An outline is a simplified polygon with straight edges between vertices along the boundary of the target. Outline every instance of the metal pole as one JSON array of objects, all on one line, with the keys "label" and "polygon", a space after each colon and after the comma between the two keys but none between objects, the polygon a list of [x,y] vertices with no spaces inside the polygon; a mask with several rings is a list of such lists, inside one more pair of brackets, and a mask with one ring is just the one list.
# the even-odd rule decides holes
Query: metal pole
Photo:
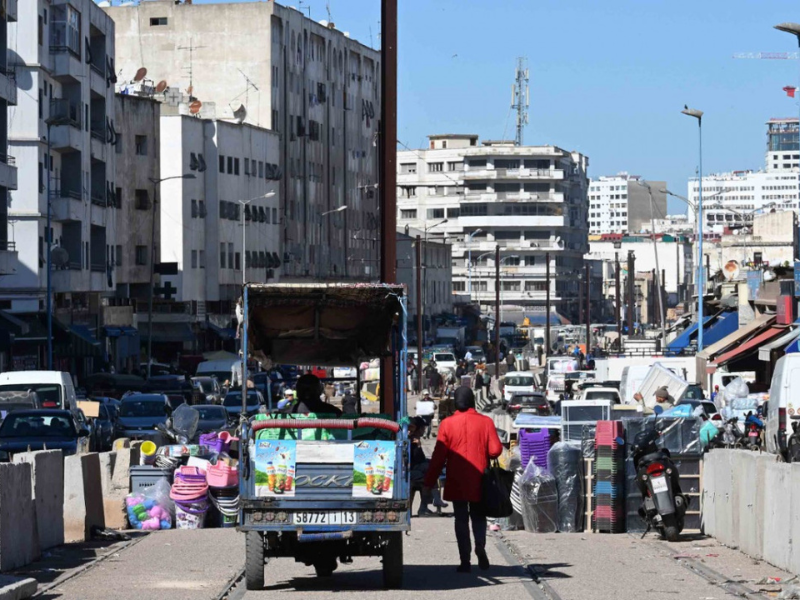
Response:
[{"label": "metal pole", "polygon": [[[396,224],[397,214],[396,198],[397,106],[397,0],[381,0],[381,101],[382,105],[380,127],[380,154],[381,158],[379,188],[381,203],[381,283],[396,284]],[[394,394],[393,357],[387,357],[382,361],[380,374],[381,396],[383,400],[383,412],[395,417]]]},{"label": "metal pole", "polygon": [[[246,403],[248,390],[247,385],[248,375],[247,371],[248,349],[248,328],[249,322],[248,315],[249,311],[248,292],[246,285],[243,288],[243,318],[242,341],[242,406],[241,417],[245,418],[247,414]],[[270,380],[267,376],[267,385],[270,386]]]},{"label": "metal pole", "polygon": [[659,314],[662,333],[662,344],[666,342],[665,312],[663,292],[663,288],[656,275],[661,271],[659,263],[658,250],[656,239],[654,216],[654,204],[652,196],[652,190],[648,183],[647,188],[650,202],[651,222],[651,236],[655,256],[656,276],[654,279],[654,284],[658,299]]},{"label": "metal pole", "polygon": [[416,369],[417,368],[418,389],[420,392],[423,388],[422,381],[423,374],[422,363],[423,352],[424,348],[422,334],[422,304],[421,273],[421,237],[417,234],[416,239],[416,301],[417,323],[417,348],[418,352]]},{"label": "metal pole", "polygon": [[590,268],[589,263],[585,263],[585,299],[586,341],[586,349],[585,354],[588,355],[591,345],[591,291]]},{"label": "metal pole", "polygon": [[243,287],[246,283],[246,266],[245,262],[246,242],[245,217],[244,215],[245,207],[251,202],[249,201],[244,202],[240,201],[242,208],[241,224],[242,228],[242,246],[241,257],[242,277],[242,281]]},{"label": "metal pole", "polygon": [[551,351],[551,333],[550,316],[551,310],[550,287],[550,253],[546,252],[545,256],[546,262],[546,305],[545,328],[545,336],[546,350],[545,354],[549,354]]},{"label": "metal pole", "polygon": [[704,348],[703,341],[703,326],[704,322],[703,313],[703,300],[705,288],[705,277],[703,261],[703,190],[702,149],[702,122],[701,117],[698,120],[699,142],[699,174],[698,181],[699,187],[698,216],[698,279],[697,283],[698,303],[698,322],[697,353],[701,352]]},{"label": "metal pole", "polygon": [[621,310],[620,270],[619,253],[615,251],[615,320],[617,328],[618,340],[618,353],[621,352],[622,344],[622,333]]},{"label": "metal pole", "polygon": [[628,335],[629,339],[633,336],[633,332],[635,315],[635,300],[634,296],[635,284],[635,259],[633,251],[629,249],[628,254],[628,303],[627,307]]},{"label": "metal pole", "polygon": [[52,287],[51,274],[52,270],[51,255],[52,240],[51,231],[52,226],[51,221],[51,163],[52,159],[51,148],[51,125],[48,118],[47,127],[47,162],[46,166],[47,186],[47,200],[46,204],[47,208],[46,229],[45,235],[46,247],[46,282],[47,294],[46,299],[47,321],[47,366],[48,370],[53,370],[53,352],[52,329]]},{"label": "metal pole", "polygon": [[152,214],[151,233],[149,281],[148,304],[148,331],[147,354],[148,358],[147,369],[147,379],[149,380],[151,376],[152,356],[152,345],[153,325],[152,318],[153,314],[154,278],[155,248],[156,212],[159,184],[155,182],[154,186],[153,207]]},{"label": "metal pole", "polygon": [[470,235],[467,240],[468,242],[468,292],[470,296],[470,304],[472,300],[472,273],[471,250],[471,244],[472,236]]},{"label": "metal pole", "polygon": [[500,360],[499,356],[500,352],[500,304],[501,300],[500,291],[500,246],[496,244],[495,257],[495,294],[496,298],[495,341],[495,376],[498,381],[500,376],[499,370]]}]

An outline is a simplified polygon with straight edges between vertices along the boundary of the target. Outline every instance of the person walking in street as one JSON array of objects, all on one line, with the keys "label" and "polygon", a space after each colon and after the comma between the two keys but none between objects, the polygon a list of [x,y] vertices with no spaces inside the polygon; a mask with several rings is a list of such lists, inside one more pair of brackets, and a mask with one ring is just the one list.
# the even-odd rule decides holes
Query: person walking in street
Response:
[{"label": "person walking in street", "polygon": [[508,366],[508,371],[514,371],[515,369],[516,360],[514,354],[512,350],[509,350],[509,351],[506,357],[506,362]]},{"label": "person walking in street", "polygon": [[431,359],[425,367],[423,373],[425,380],[425,385],[428,389],[432,389],[432,379],[437,372],[435,360]]},{"label": "person walking in street", "polygon": [[473,381],[473,385],[475,392],[476,398],[476,402],[483,402],[483,396],[484,378],[482,369],[476,369],[475,376]]},{"label": "person walking in street", "polygon": [[416,402],[416,415],[422,419],[425,426],[424,431],[420,431],[420,436],[424,436],[425,439],[429,439],[432,431],[432,422],[435,411],[435,404],[428,391],[425,390],[422,397]]},{"label": "person walking in street", "polygon": [[479,566],[483,571],[491,567],[485,550],[487,521],[482,504],[482,478],[490,459],[498,457],[503,449],[492,420],[476,412],[474,394],[470,388],[464,386],[457,389],[455,393],[456,414],[440,423],[437,441],[425,479],[425,487],[430,490],[435,486],[446,464],[446,476],[444,499],[453,502],[455,517],[455,533],[459,551],[460,563],[457,571],[461,573],[471,572],[470,521],[475,544],[475,550]]},{"label": "person walking in street", "polygon": [[[408,435],[411,445],[410,468],[410,480],[412,487],[422,486],[429,465],[429,461],[422,447],[420,440],[427,425],[420,416],[411,418],[408,427]],[[436,514],[428,507],[431,502],[437,509],[448,508],[448,504],[442,501],[438,485],[430,489],[430,493],[423,485],[421,494],[420,504],[417,516],[422,517],[430,516]]]}]

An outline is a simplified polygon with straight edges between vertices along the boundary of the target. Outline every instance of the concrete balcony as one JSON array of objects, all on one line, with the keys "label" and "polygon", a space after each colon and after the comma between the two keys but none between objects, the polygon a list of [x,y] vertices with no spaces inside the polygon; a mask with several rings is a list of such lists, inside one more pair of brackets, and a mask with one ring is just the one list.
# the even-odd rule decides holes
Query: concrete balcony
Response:
[{"label": "concrete balcony", "polygon": [[88,271],[83,271],[81,267],[80,259],[74,261],[74,257],[70,256],[68,264],[63,268],[53,270],[52,275],[52,281],[53,291],[58,293],[63,292],[67,292],[88,291],[89,282]]},{"label": "concrete balcony", "polygon": [[0,241],[0,276],[5,275],[10,275],[16,273],[16,266],[18,262],[18,254],[15,246],[15,242],[4,242]]},{"label": "concrete balcony", "polygon": [[56,125],[51,127],[51,142],[52,150],[61,152],[68,151],[77,151],[82,149],[84,144],[84,133],[78,128],[72,125]]},{"label": "concrete balcony", "polygon": [[522,191],[518,192],[496,192],[474,191],[467,191],[463,201],[469,203],[478,203],[503,201],[510,202],[553,202],[564,203],[564,193],[542,193],[526,192]]},{"label": "concrete balcony", "polygon": [[51,199],[52,219],[57,222],[79,222],[83,220],[87,209],[81,199],[80,193],[74,192],[63,191],[53,193]]},{"label": "concrete balcony", "polygon": [[104,133],[102,135],[99,131],[91,130],[91,138],[90,145],[92,158],[103,162],[108,163],[109,153],[109,146],[106,140]]},{"label": "concrete balcony", "polygon": [[525,227],[539,227],[550,228],[567,227],[565,216],[523,215],[483,216],[462,216],[459,217],[459,225],[466,228],[470,227],[488,229],[498,227],[511,227],[517,229]]},{"label": "concrete balcony", "polygon": [[66,49],[55,49],[51,47],[52,67],[53,65],[52,77],[61,83],[81,83],[85,76],[85,67],[79,56],[72,52]]},{"label": "concrete balcony", "polygon": [[0,187],[4,187],[8,190],[18,190],[18,176],[15,158],[11,156],[0,154]]},{"label": "concrete balcony", "polygon": [[[496,246],[500,246],[501,250],[511,250],[524,252],[526,250],[555,252],[564,251],[564,246],[549,240],[516,240],[480,241],[473,241],[471,246],[473,257],[477,254],[494,251]],[[452,253],[454,257],[467,255],[468,247],[462,243],[458,243],[453,245]]]},{"label": "concrete balcony", "polygon": [[18,0],[6,0],[6,14],[8,22],[18,22]]},{"label": "concrete balcony", "polygon": [[15,71],[7,67],[5,68],[0,68],[0,98],[1,98],[7,101],[8,105],[13,106],[17,106],[17,87]]},{"label": "concrete balcony", "polygon": [[520,168],[518,169],[468,169],[464,171],[461,177],[467,181],[473,180],[500,179],[525,180],[564,180],[564,171],[559,169],[532,169]]},{"label": "concrete balcony", "polygon": [[107,95],[108,88],[106,80],[105,67],[90,63],[90,90],[104,97]]}]

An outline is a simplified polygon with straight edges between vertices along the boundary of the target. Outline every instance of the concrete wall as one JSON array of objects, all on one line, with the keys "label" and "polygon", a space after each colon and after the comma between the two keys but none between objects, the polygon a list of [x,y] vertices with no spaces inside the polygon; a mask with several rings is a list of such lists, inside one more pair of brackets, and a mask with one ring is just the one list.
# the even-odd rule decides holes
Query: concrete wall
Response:
[{"label": "concrete wall", "polygon": [[39,548],[31,483],[32,475],[32,468],[30,464],[0,464],[0,572],[21,567],[37,559],[39,555]]},{"label": "concrete wall", "polygon": [[705,532],[727,545],[793,573],[800,573],[800,547],[793,545],[792,539],[800,539],[800,511],[793,506],[800,501],[800,464],[777,463],[774,455],[760,454],[742,450],[715,450],[706,455],[703,473],[703,524]]},{"label": "concrete wall", "polygon": [[43,550],[64,544],[64,520],[63,516],[64,496],[64,481],[63,458],[60,450],[50,451],[29,452],[14,455],[13,463],[28,463],[32,466],[31,481],[32,493],[34,504],[36,525],[40,548]]}]

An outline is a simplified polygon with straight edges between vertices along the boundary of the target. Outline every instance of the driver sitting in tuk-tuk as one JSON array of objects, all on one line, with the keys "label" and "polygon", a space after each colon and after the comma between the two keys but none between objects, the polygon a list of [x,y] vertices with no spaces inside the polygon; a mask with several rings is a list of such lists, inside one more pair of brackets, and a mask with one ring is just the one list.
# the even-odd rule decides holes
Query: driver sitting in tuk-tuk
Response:
[{"label": "driver sitting in tuk-tuk", "polygon": [[285,411],[292,414],[306,414],[310,413],[319,414],[333,414],[337,417],[342,416],[342,411],[333,405],[321,400],[321,396],[323,392],[322,386],[319,378],[312,374],[305,374],[297,380],[295,391],[296,398],[291,407]]}]

